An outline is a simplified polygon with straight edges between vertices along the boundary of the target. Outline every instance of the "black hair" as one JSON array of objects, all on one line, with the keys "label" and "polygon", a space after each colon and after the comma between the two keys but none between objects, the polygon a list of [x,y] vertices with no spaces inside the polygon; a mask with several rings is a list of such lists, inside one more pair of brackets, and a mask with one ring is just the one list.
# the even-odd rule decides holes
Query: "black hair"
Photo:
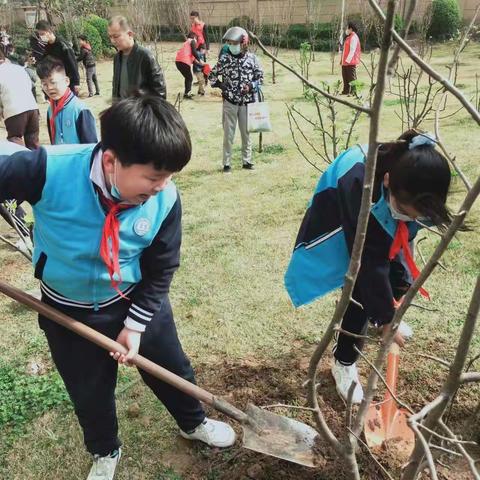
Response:
[{"label": "black hair", "polygon": [[101,140],[103,150],[110,149],[117,155],[122,166],[129,166],[135,164],[153,164],[155,169],[176,172],[181,171],[191,158],[191,142],[188,130],[181,116],[171,104],[159,97],[137,91],[132,96],[117,102],[100,114]]},{"label": "black hair", "polygon": [[350,21],[349,21],[347,25],[347,28],[352,30],[353,32],[357,33],[358,31],[357,25],[354,22]]},{"label": "black hair", "polygon": [[78,37],[79,39],[84,41],[88,41],[87,36],[82,34],[83,35],[79,35]]},{"label": "black hair", "polygon": [[200,17],[199,12],[194,10],[190,12],[190,16]]},{"label": "black hair", "polygon": [[53,32],[53,28],[48,21],[44,20],[39,20],[41,21],[38,21],[35,27],[35,30],[40,31],[44,31]]},{"label": "black hair", "polygon": [[36,70],[39,78],[42,79],[48,78],[52,73],[57,72],[61,72],[66,74],[65,67],[62,61],[55,57],[51,56],[47,56],[37,63]]},{"label": "black hair", "polygon": [[389,173],[389,190],[399,203],[411,206],[435,225],[444,227],[450,224],[452,217],[447,207],[446,202],[451,180],[451,172],[448,162],[442,154],[431,145],[421,145],[411,149],[409,148],[413,138],[424,133],[416,130],[410,130],[403,133],[396,142],[381,144],[378,153],[378,165],[376,175],[376,183],[382,182],[385,173]]},{"label": "black hair", "polygon": [[192,31],[190,31],[187,36],[188,39],[193,39],[197,41],[198,37],[197,34]]}]

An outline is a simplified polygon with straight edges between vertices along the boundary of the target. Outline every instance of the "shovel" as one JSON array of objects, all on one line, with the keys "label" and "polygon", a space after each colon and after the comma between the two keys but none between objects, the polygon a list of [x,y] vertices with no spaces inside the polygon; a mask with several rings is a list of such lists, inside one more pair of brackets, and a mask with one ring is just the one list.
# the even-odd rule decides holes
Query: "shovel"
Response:
[{"label": "shovel", "polygon": [[[243,446],[251,450],[309,467],[316,467],[318,454],[314,449],[318,432],[305,424],[292,419],[265,411],[251,404],[247,406],[246,412],[241,411],[226,401],[189,382],[138,354],[130,361],[134,365],[196,399],[203,402],[239,422],[243,428]],[[80,322],[73,319],[18,289],[0,281],[0,292],[56,322],[108,351],[116,351],[126,354],[127,350],[124,346]]]},{"label": "shovel", "polygon": [[[380,447],[387,442],[394,442],[396,451],[403,456],[403,454],[408,457],[413,450],[415,442],[414,432],[409,427],[407,423],[407,417],[410,413],[406,410],[397,408],[396,402],[389,391],[387,390],[383,401],[370,406],[366,416],[364,431],[366,442],[370,448]],[[398,376],[400,348],[397,344],[393,343],[388,354],[387,361],[386,382],[395,396]]]}]

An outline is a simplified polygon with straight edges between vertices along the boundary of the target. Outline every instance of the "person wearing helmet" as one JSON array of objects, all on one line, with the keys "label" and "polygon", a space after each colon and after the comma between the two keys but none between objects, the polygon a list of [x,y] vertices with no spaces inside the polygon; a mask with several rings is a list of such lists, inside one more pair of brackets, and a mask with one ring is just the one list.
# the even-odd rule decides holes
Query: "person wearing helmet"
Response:
[{"label": "person wearing helmet", "polygon": [[248,33],[243,28],[236,26],[228,29],[223,38],[223,42],[228,45],[228,51],[221,56],[209,76],[212,87],[216,87],[222,89],[223,105],[223,127],[224,131],[223,150],[223,170],[226,174],[231,172],[231,166],[232,146],[237,124],[239,125],[242,141],[242,164],[244,169],[250,170],[254,168],[252,160],[252,144],[247,128],[247,104],[255,102],[259,87],[263,82],[263,70],[256,56],[247,50],[248,42]]}]

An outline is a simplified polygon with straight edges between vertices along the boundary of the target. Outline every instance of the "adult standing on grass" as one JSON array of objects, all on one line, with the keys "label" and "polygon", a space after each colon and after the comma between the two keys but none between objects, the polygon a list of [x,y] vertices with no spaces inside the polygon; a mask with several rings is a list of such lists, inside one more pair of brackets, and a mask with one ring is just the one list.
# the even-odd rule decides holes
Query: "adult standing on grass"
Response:
[{"label": "adult standing on grass", "polygon": [[[27,200],[31,204],[35,220],[34,233],[34,252],[35,276],[41,280],[42,301],[124,345],[129,353],[108,352],[43,316],[39,315],[39,324],[46,336],[53,360],[65,384],[84,434],[84,442],[94,461],[87,480],[112,480],[121,455],[115,396],[118,364],[126,364],[138,353],[194,384],[194,372],[178,338],[169,296],[169,289],[174,273],[179,265],[181,237],[181,205],[178,191],[171,179],[173,174],[181,171],[191,158],[191,143],[189,133],[181,117],[173,106],[157,96],[137,95],[117,102],[101,114],[101,143],[97,145],[67,145],[13,153],[0,149],[0,201],[10,198]],[[213,447],[229,447],[236,441],[233,429],[225,423],[207,418],[200,402],[144,371],[140,371],[143,380],[174,418],[184,439],[201,441]]]},{"label": "adult standing on grass", "polygon": [[193,99],[193,94],[191,91],[193,81],[192,66],[196,60],[200,65],[204,65],[197,50],[197,35],[191,31],[181,48],[177,51],[175,61],[176,68],[178,69],[184,78],[184,93],[183,97],[187,99]]},{"label": "adult standing on grass", "polygon": [[190,31],[196,35],[197,39],[197,45],[204,45],[208,53],[209,50],[209,42],[208,38],[207,27],[205,23],[200,19],[200,15],[198,11],[191,11],[190,16],[191,24]]},{"label": "adult standing on grass", "polygon": [[223,148],[223,173],[231,173],[232,148],[237,124],[238,122],[242,141],[242,167],[251,171],[254,167],[252,160],[252,143],[247,127],[247,104],[255,102],[259,87],[263,81],[263,71],[257,58],[253,53],[248,52],[248,34],[243,28],[236,26],[228,29],[223,38],[223,42],[228,44],[228,52],[221,56],[210,74],[209,78],[212,87],[216,87],[222,89],[223,105],[223,127],[224,131]]},{"label": "adult standing on grass", "polygon": [[343,89],[342,94],[347,95],[355,93],[355,88],[350,85],[351,82],[357,79],[356,68],[360,62],[361,52],[360,40],[357,34],[357,26],[352,22],[349,21],[345,32],[346,36],[343,46],[341,61],[343,84]]},{"label": "adult standing on grass", "polygon": [[0,111],[5,123],[7,134],[7,140],[25,146],[30,149],[35,149],[39,147],[39,112],[37,103],[32,92],[32,83],[29,76],[23,66],[12,64],[5,58],[5,54],[0,49]]},{"label": "adult standing on grass", "polygon": [[37,23],[35,27],[41,41],[45,44],[44,57],[49,56],[58,58],[63,63],[66,74],[70,81],[70,88],[74,94],[78,96],[80,89],[80,79],[76,57],[72,48],[62,39],[57,36],[52,26],[46,20],[42,20]]},{"label": "adult standing on grass", "polygon": [[147,49],[137,44],[134,38],[134,33],[126,18],[122,16],[115,16],[109,21],[108,30],[108,34],[111,42],[118,52],[114,58],[114,64],[112,88],[112,98],[114,101],[128,97],[133,92],[137,90],[141,90],[153,95],[157,95],[166,100],[166,86],[164,76],[161,68],[152,53]]},{"label": "adult standing on grass", "polygon": [[[396,306],[420,272],[416,266],[409,244],[422,226],[416,220],[445,229],[450,223],[452,218],[446,204],[451,177],[448,161],[435,148],[436,142],[431,135],[410,129],[401,135],[397,141],[380,145],[373,191],[373,199],[360,269],[352,296],[342,321],[342,329],[355,335],[354,337],[341,333],[336,338],[332,371],[338,393],[346,400],[352,383],[356,384],[353,391],[352,402],[358,404],[363,400],[363,392],[356,365],[369,322],[385,336],[389,333]],[[366,146],[355,146],[340,154],[321,177],[299,230],[294,250],[285,278],[285,284],[293,303],[297,307],[311,302],[335,289],[342,287],[348,267],[355,237],[364,182]],[[402,321],[395,335],[395,342],[403,346],[404,340],[412,335],[412,329]],[[422,288],[419,293],[428,298],[428,293]]]}]

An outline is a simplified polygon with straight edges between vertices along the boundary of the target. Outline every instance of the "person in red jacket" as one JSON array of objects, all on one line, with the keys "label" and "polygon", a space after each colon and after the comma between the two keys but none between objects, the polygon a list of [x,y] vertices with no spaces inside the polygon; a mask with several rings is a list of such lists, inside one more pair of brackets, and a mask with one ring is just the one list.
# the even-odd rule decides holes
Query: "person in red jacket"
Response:
[{"label": "person in red jacket", "polygon": [[359,38],[357,34],[357,26],[353,23],[349,21],[346,31],[346,37],[344,42],[341,60],[343,84],[344,84],[342,94],[347,95],[355,93],[355,88],[350,85],[350,82],[356,80],[356,66],[360,63],[361,49]]},{"label": "person in red jacket", "polygon": [[197,48],[197,35],[191,31],[188,35],[186,40],[180,49],[176,53],[175,63],[177,68],[185,79],[184,96],[185,99],[193,99],[193,94],[191,90],[193,81],[192,66],[195,60],[203,67],[204,63],[200,57]]},{"label": "person in red jacket", "polygon": [[191,24],[190,31],[197,35],[197,41],[198,45],[204,44],[208,53],[209,47],[209,42],[207,32],[207,28],[204,22],[200,20],[200,16],[198,11],[191,11],[190,16]]}]

